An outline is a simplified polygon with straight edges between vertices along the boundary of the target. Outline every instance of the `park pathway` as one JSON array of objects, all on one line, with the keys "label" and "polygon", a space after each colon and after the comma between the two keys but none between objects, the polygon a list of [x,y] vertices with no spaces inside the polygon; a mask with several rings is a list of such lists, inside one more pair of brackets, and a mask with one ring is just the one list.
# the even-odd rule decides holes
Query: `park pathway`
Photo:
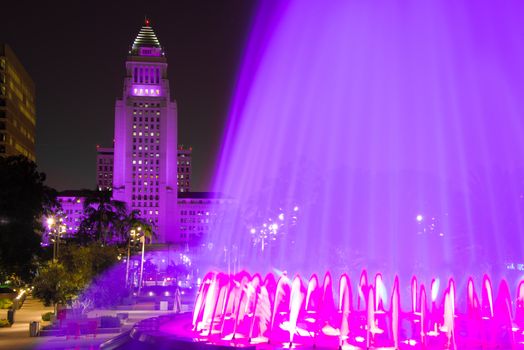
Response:
[{"label": "park pathway", "polygon": [[[29,337],[29,323],[33,321],[38,321],[42,322],[41,317],[43,313],[53,311],[53,307],[45,307],[41,301],[30,296],[28,296],[20,309],[16,311],[14,323],[11,327],[5,328],[0,328],[0,349],[21,349],[26,348],[36,343],[36,338]],[[5,314],[0,316],[1,317],[6,317],[7,312],[5,309]]]}]

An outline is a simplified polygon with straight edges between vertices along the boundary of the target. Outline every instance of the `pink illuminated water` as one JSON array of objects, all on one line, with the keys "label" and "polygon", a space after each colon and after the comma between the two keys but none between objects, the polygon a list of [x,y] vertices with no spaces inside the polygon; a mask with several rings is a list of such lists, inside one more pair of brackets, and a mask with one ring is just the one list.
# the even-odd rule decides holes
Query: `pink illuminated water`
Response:
[{"label": "pink illuminated water", "polygon": [[307,275],[320,269],[339,274],[367,269],[406,280],[415,274],[421,278],[473,275],[477,278],[485,273],[514,282],[524,270],[524,40],[524,4],[520,1],[409,1],[376,3],[365,1],[329,0],[262,1],[252,28],[225,132],[214,188],[238,201],[238,211],[221,219],[207,241],[211,266],[228,271],[239,267],[257,271],[287,270]]},{"label": "pink illuminated water", "polygon": [[[482,298],[476,294],[472,278],[468,282],[464,299],[457,303],[454,279],[450,279],[446,288],[435,295],[431,301],[427,300],[423,282],[419,285],[413,280],[408,290],[414,305],[403,308],[400,298],[401,283],[397,277],[393,282],[392,287],[388,289],[380,278],[375,278],[375,285],[369,285],[362,279],[355,285],[346,273],[341,276],[337,284],[333,284],[330,273],[324,275],[323,284],[319,284],[317,275],[312,275],[308,282],[298,275],[292,279],[283,273],[275,283],[275,275],[269,274],[263,279],[259,274],[251,275],[244,272],[235,275],[221,273],[207,273],[198,293],[192,320],[184,327],[179,326],[184,321],[177,320],[163,324],[160,328],[162,333],[191,338],[202,343],[238,347],[256,345],[262,348],[303,347],[316,347],[338,349],[390,348],[395,349],[475,349],[479,348],[524,349],[524,323],[520,317],[523,311],[522,298],[520,293],[515,303],[511,299],[507,284],[503,280],[496,294],[490,289],[490,279],[485,276],[483,282],[485,286]],[[366,304],[360,308],[353,305],[360,295],[367,295]],[[379,289],[384,289],[385,298],[376,298]],[[484,304],[492,305],[493,311],[484,309]],[[518,294],[523,290],[519,285]]]},{"label": "pink illuminated water", "polygon": [[[436,348],[517,347],[522,342],[524,247],[524,25],[524,3],[515,0],[497,4],[485,1],[409,1],[395,2],[290,0],[261,2],[251,33],[237,85],[216,176],[215,190],[235,198],[236,208],[216,222],[205,246],[209,266],[224,271],[274,271],[279,276],[209,274],[198,298],[192,325],[194,335],[212,343],[237,345],[261,341],[279,344],[336,347],[423,347]],[[319,270],[342,276],[337,284],[329,273],[321,279],[313,273]],[[310,281],[286,277],[287,271],[311,277]],[[375,276],[362,273],[356,285],[349,280],[364,268]],[[509,281],[493,287],[487,273],[496,281]],[[400,282],[412,280],[408,287]]]}]

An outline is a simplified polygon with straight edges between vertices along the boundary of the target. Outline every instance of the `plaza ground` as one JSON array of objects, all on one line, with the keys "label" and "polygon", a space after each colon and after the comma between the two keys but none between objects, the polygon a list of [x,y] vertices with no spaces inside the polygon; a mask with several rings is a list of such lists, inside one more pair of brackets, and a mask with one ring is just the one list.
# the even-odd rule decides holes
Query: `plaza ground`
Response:
[{"label": "plaza ground", "polygon": [[[95,338],[91,335],[83,335],[75,339],[70,338],[68,339],[64,336],[29,337],[29,326],[30,322],[35,321],[45,324],[41,319],[42,314],[53,310],[53,307],[45,307],[40,300],[28,296],[21,309],[16,312],[15,317],[15,322],[10,328],[0,328],[0,350],[15,349],[22,349],[26,350],[35,349],[41,350],[62,349],[97,349],[100,344],[109,339],[118,335],[120,333],[104,334],[97,334]],[[116,316],[117,313],[128,313],[129,317],[123,324],[121,330],[123,332],[127,331],[137,322],[143,319],[173,312],[174,311],[164,311],[150,310],[153,306],[147,303],[136,305],[130,310],[94,310],[88,313],[88,317],[111,316]],[[189,310],[188,305],[183,305],[183,311]]]}]

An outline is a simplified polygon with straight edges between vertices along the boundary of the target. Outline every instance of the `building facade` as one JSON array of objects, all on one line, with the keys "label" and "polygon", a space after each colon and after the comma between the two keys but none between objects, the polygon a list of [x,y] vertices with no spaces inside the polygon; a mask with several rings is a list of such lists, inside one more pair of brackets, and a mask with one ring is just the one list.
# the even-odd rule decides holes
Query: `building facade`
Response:
[{"label": "building facade", "polygon": [[36,128],[35,85],[31,78],[25,69],[9,46],[5,44],[0,44],[0,156],[22,155],[33,161],[36,160],[35,146]]},{"label": "building facade", "polygon": [[[101,147],[97,145],[97,188],[100,190],[112,190],[113,186],[114,148]],[[192,148],[179,145],[177,155],[177,186],[178,192],[191,192],[191,170],[192,162],[191,158]]]},{"label": "building facade", "polygon": [[65,237],[71,237],[78,232],[81,223],[84,217],[84,202],[87,196],[86,191],[78,190],[67,190],[58,193],[57,200],[60,205],[62,210],[61,215],[63,218],[63,222],[65,226]]},{"label": "building facade", "polygon": [[223,220],[226,218],[227,213],[234,209],[235,201],[218,193],[210,192],[182,192],[178,194],[177,205],[177,226],[173,241],[182,243],[197,244],[201,243],[203,238],[206,237],[213,228],[220,224],[224,224]]},{"label": "building facade", "polygon": [[178,146],[177,173],[177,184],[178,192],[191,192],[191,168],[192,164],[191,160],[192,148],[188,147]]},{"label": "building facade", "polygon": [[157,241],[163,243],[172,241],[175,225],[175,212],[177,193],[177,115],[176,102],[171,98],[167,70],[168,66],[165,53],[147,19],[133,43],[126,62],[126,73],[122,98],[116,101],[115,112],[113,195],[114,199],[126,202],[131,210],[138,210],[143,218],[149,221],[157,232]]},{"label": "building facade", "polygon": [[114,148],[106,148],[97,146],[97,186],[98,190],[112,190],[113,176],[114,152]]}]

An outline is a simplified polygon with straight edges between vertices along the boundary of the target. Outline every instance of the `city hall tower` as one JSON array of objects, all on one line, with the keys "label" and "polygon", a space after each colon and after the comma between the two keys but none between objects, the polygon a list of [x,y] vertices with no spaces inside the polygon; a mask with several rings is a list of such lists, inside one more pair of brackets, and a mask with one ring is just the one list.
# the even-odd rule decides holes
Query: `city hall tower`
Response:
[{"label": "city hall tower", "polygon": [[116,101],[115,112],[113,195],[114,199],[126,202],[130,210],[138,210],[141,216],[152,224],[157,234],[155,241],[161,243],[170,242],[175,230],[175,210],[177,195],[177,115],[176,101],[171,98],[167,73],[168,64],[164,51],[148,19],[146,19],[131,47],[126,63],[126,72],[122,98]]}]

